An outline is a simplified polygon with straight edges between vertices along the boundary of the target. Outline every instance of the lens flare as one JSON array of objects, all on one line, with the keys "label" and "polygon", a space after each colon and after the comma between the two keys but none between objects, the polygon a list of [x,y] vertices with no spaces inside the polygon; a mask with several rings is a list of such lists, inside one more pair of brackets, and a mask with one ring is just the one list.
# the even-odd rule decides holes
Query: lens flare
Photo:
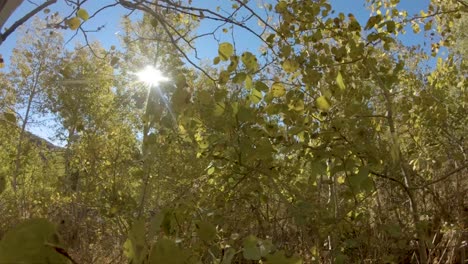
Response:
[{"label": "lens flare", "polygon": [[136,75],[140,81],[148,85],[155,86],[162,82],[166,82],[169,81],[169,77],[164,76],[162,72],[154,67],[155,66],[148,65],[142,70],[136,73]]}]

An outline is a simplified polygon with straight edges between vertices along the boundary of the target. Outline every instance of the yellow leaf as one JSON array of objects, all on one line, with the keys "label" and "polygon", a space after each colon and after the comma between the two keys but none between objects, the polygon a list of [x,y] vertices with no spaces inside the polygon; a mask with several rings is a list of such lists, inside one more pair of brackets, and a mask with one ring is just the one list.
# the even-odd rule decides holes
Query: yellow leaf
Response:
[{"label": "yellow leaf", "polygon": [[230,76],[229,72],[225,71],[221,71],[219,75],[219,80],[218,80],[221,85],[226,84],[229,80]]},{"label": "yellow leaf", "polygon": [[419,23],[414,22],[413,24],[412,22],[412,28],[414,33],[417,34],[420,32],[420,28]]},{"label": "yellow leaf", "polygon": [[325,96],[320,96],[320,97],[316,99],[316,105],[318,109],[324,112],[327,112],[330,108],[331,106],[329,102],[328,101]]},{"label": "yellow leaf", "polygon": [[234,52],[234,48],[233,48],[232,44],[225,42],[220,44],[218,49],[219,57],[222,59],[220,60],[226,61],[232,56]]},{"label": "yellow leaf", "polygon": [[426,22],[424,26],[424,30],[427,31],[429,31],[432,27],[432,20],[431,20],[427,22]]},{"label": "yellow leaf", "polygon": [[221,102],[217,103],[215,107],[214,114],[216,116],[220,116],[224,113],[225,109],[225,104]]},{"label": "yellow leaf", "polygon": [[207,172],[208,175],[212,175],[214,173],[215,169],[214,167],[210,167]]},{"label": "yellow leaf", "polygon": [[257,70],[258,66],[257,59],[255,55],[254,55],[250,52],[244,52],[241,57],[242,62],[246,67],[249,71],[253,72],[253,71]]},{"label": "yellow leaf", "polygon": [[250,75],[246,75],[245,81],[245,85],[246,89],[251,90],[253,88],[253,84],[252,77]]},{"label": "yellow leaf", "polygon": [[252,89],[251,91],[250,100],[255,104],[259,103],[263,97],[262,93],[259,91],[255,89]]},{"label": "yellow leaf", "polygon": [[336,81],[340,89],[343,90],[346,88],[344,83],[343,80],[341,73],[342,72],[338,72],[338,74],[336,78]]},{"label": "yellow leaf", "polygon": [[85,9],[81,9],[81,7],[77,12],[77,17],[81,18],[84,22],[85,21],[89,19],[89,15],[87,11]]},{"label": "yellow leaf", "polygon": [[271,93],[273,96],[274,97],[281,97],[285,95],[286,91],[285,87],[280,83],[276,82],[271,86]]},{"label": "yellow leaf", "polygon": [[294,102],[291,102],[290,106],[289,104],[289,109],[292,109],[296,111],[303,111],[304,109],[304,101],[301,99],[298,100]]},{"label": "yellow leaf", "polygon": [[343,184],[345,182],[345,178],[343,176],[339,176],[337,179],[337,181],[339,184]]},{"label": "yellow leaf", "polygon": [[66,22],[68,26],[71,30],[76,30],[80,26],[81,22],[79,18],[78,17],[74,17],[70,19]]},{"label": "yellow leaf", "polygon": [[111,214],[113,214],[117,213],[118,209],[116,207],[112,207],[110,211]]},{"label": "yellow leaf", "polygon": [[288,73],[291,73],[297,70],[299,65],[298,64],[297,62],[293,60],[288,59],[284,61],[282,65],[283,69]]}]

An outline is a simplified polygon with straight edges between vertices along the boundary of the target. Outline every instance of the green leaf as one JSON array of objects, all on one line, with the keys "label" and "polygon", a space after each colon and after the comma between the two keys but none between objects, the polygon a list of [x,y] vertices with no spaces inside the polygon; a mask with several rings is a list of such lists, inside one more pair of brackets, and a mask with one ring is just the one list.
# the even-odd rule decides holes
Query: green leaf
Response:
[{"label": "green leaf", "polygon": [[123,252],[126,257],[131,261],[135,258],[135,252],[134,252],[132,243],[130,239],[127,239],[124,243],[123,248]]},{"label": "green leaf", "polygon": [[221,71],[219,75],[219,80],[218,80],[221,85],[225,84],[229,81],[230,77],[230,75],[228,71]]},{"label": "green leaf", "polygon": [[258,240],[255,236],[251,235],[244,240],[243,245],[243,255],[245,259],[252,260],[260,260],[261,256],[261,252],[260,249],[257,244]]},{"label": "green leaf", "polygon": [[271,87],[271,93],[273,97],[281,97],[285,95],[286,91],[286,90],[283,84],[279,83],[280,82],[275,82]]},{"label": "green leaf", "polygon": [[275,250],[275,247],[271,240],[267,239],[263,240],[259,240],[260,244],[259,246],[261,254],[261,257],[265,257]]},{"label": "green leaf", "polygon": [[266,264],[302,264],[302,260],[297,256],[295,255],[290,258],[287,258],[284,253],[284,251],[277,251],[273,254],[269,254],[271,255],[266,256]]},{"label": "green leaf", "polygon": [[367,22],[366,27],[365,25],[365,30],[368,30],[372,28],[382,20],[382,16],[379,14],[378,15],[370,17]]},{"label": "green leaf", "polygon": [[[205,221],[201,221],[197,223],[196,222],[197,232],[198,236],[204,241],[209,242],[213,241],[216,237],[216,228],[210,223]],[[213,167],[209,169],[214,169]]]},{"label": "green leaf", "polygon": [[302,99],[297,99],[299,100],[293,101],[288,105],[289,110],[294,110],[299,112],[304,110],[305,107],[304,102]]},{"label": "green leaf", "polygon": [[219,103],[216,103],[214,111],[214,116],[220,117],[218,116],[220,116],[224,113],[225,109],[225,103],[221,102],[217,102]]},{"label": "green leaf", "polygon": [[236,84],[240,84],[240,83],[244,82],[247,76],[247,74],[243,72],[239,72],[241,73],[236,74],[234,77],[232,81]]},{"label": "green leaf", "polygon": [[151,220],[150,223],[149,230],[148,234],[150,239],[157,235],[161,228],[162,223],[164,219],[165,215],[163,212],[159,212],[161,213],[157,213]]},{"label": "green leaf", "polygon": [[[175,216],[174,209],[169,208],[162,211],[164,216],[163,220],[161,224],[161,227],[165,234],[169,235],[174,233],[175,231],[174,214]],[[208,147],[208,143],[204,143],[207,145]]]},{"label": "green leaf", "polygon": [[348,29],[351,31],[358,31],[358,33],[361,29],[361,27],[358,21],[354,19],[349,23]]},{"label": "green leaf", "polygon": [[354,175],[350,176],[349,180],[350,184],[352,187],[359,188],[362,183],[368,178],[369,173],[369,169],[365,166],[364,166],[360,168],[358,173]]},{"label": "green leaf", "polygon": [[3,113],[3,114],[6,120],[12,123],[15,123],[15,125],[17,121],[16,118],[15,114],[11,113],[8,113],[7,112]]},{"label": "green leaf", "polygon": [[113,65],[113,67],[117,65],[120,59],[118,58],[120,57],[114,57],[116,56],[112,57],[110,63],[112,67]]},{"label": "green leaf", "polygon": [[342,264],[346,263],[346,255],[342,254],[343,253],[338,253],[335,258],[335,262],[334,263],[338,264]]},{"label": "green leaf", "polygon": [[155,28],[158,26],[159,22],[157,19],[151,19],[150,22],[151,26],[153,26]]},{"label": "green leaf", "polygon": [[244,122],[249,122],[254,120],[255,118],[254,114],[251,109],[252,108],[247,108],[243,106],[240,106],[238,109],[237,116],[239,121]]},{"label": "green leaf", "polygon": [[236,251],[232,248],[227,248],[229,249],[225,250],[224,256],[223,256],[221,264],[231,264],[234,257],[236,253]]},{"label": "green leaf", "polygon": [[156,243],[152,247],[149,259],[149,263],[154,264],[184,264],[189,263],[190,257],[190,253],[186,250],[180,249],[174,241],[170,239],[166,238],[162,238]]},{"label": "green leaf", "polygon": [[285,1],[280,1],[275,7],[275,11],[279,13],[281,13],[285,11],[286,11],[288,5],[287,4]]},{"label": "green leaf", "polygon": [[147,250],[146,246],[145,233],[146,233],[144,220],[137,220],[132,226],[130,230],[128,238],[124,245],[125,253],[128,254],[127,257],[137,263],[141,263],[144,258],[145,258]]},{"label": "green leaf", "polygon": [[269,90],[269,87],[264,83],[260,81],[256,81],[258,82],[255,82],[255,87],[257,90],[265,92]]},{"label": "green leaf", "polygon": [[396,27],[396,25],[394,21],[388,21],[386,22],[387,32],[392,33],[395,31]]},{"label": "green leaf", "polygon": [[212,96],[208,91],[204,90],[199,90],[196,97],[197,98],[199,103],[205,105],[211,104],[212,102]]},{"label": "green leaf", "polygon": [[285,72],[290,73],[295,72],[298,68],[299,66],[297,62],[295,61],[290,59],[286,59],[283,63],[282,66],[285,71]]},{"label": "green leaf", "polygon": [[40,264],[53,263],[68,263],[68,260],[62,255],[57,252],[53,246],[62,248],[59,244],[60,242],[54,225],[45,219],[30,219],[21,223],[6,233],[0,243],[0,263],[36,263]]},{"label": "green leaf", "polygon": [[338,87],[342,90],[344,90],[346,87],[343,81],[343,76],[342,78],[341,72],[338,72],[338,74],[336,78],[336,80]]},{"label": "green leaf", "polygon": [[5,176],[1,175],[0,176],[0,195],[6,188],[6,180]]},{"label": "green leaf", "polygon": [[266,38],[266,42],[270,43],[274,43],[273,42],[276,36],[275,34],[271,34]]},{"label": "green leaf", "polygon": [[176,112],[178,112],[184,109],[190,102],[191,95],[185,88],[181,88],[177,87],[172,96],[171,101],[173,108]]},{"label": "green leaf", "polygon": [[221,60],[226,61],[234,54],[234,49],[231,43],[224,42],[220,44],[218,50],[219,58],[220,56]]},{"label": "green leaf", "polygon": [[251,72],[257,70],[258,66],[257,60],[256,56],[249,52],[244,52],[241,57],[241,60],[244,65],[245,65],[246,69],[250,71]]},{"label": "green leaf", "polygon": [[320,111],[324,112],[328,112],[331,106],[326,97],[324,96],[320,96],[320,97],[316,99],[316,106]]},{"label": "green leaf", "polygon": [[231,61],[227,68],[227,71],[232,72],[236,70],[238,66],[239,61],[239,57],[237,56],[231,56],[230,59]]},{"label": "green leaf", "polygon": [[256,143],[256,147],[255,156],[256,154],[259,159],[267,159],[272,156],[271,155],[274,150],[269,140],[265,138],[260,138]]}]

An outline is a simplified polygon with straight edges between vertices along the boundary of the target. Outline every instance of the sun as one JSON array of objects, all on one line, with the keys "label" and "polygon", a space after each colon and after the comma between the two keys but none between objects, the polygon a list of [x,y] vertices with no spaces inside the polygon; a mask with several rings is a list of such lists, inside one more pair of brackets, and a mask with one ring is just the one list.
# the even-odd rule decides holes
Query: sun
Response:
[{"label": "sun", "polygon": [[148,85],[155,86],[162,82],[166,82],[169,81],[169,78],[165,76],[164,75],[161,71],[154,67],[154,66],[149,65],[144,68],[144,69],[140,71],[135,74],[138,78],[139,80],[140,81]]}]

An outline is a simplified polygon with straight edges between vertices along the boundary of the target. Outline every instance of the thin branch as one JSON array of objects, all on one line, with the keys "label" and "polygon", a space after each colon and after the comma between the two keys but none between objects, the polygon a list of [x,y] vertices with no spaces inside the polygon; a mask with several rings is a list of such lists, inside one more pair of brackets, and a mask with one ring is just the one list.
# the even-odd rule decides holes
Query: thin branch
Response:
[{"label": "thin branch", "polygon": [[216,80],[208,74],[208,73],[189,58],[185,51],[183,51],[174,38],[172,33],[165,20],[158,14],[153,10],[148,7],[143,5],[139,5],[123,0],[119,0],[119,2],[123,6],[127,8],[133,9],[137,9],[147,13],[153,16],[162,26],[164,31],[165,31],[169,38],[172,44],[183,57],[194,67],[201,72],[206,76],[212,81],[216,83]]},{"label": "thin branch", "polygon": [[38,4],[30,0],[28,0],[26,1],[35,6],[38,6]]},{"label": "thin branch", "polygon": [[386,179],[394,182],[401,186],[404,190],[407,190],[407,188],[405,184],[397,179],[394,178],[380,173],[374,171],[370,171],[371,174],[380,178]]},{"label": "thin branch", "polygon": [[[244,29],[251,33],[264,43],[269,47],[272,48],[271,44],[265,41],[260,34],[254,31],[254,30],[243,23],[232,19],[231,16],[227,17],[221,15],[211,10],[202,8],[190,7],[175,4],[167,1],[163,1],[168,5],[155,4],[156,6],[189,15],[201,18],[217,21],[223,22],[235,25]],[[201,16],[196,12],[206,14],[211,14],[209,15],[205,15]],[[122,5],[126,5],[125,0],[120,0],[122,3]],[[137,5],[133,4],[134,8],[140,9]]]},{"label": "thin branch", "polygon": [[466,7],[468,7],[468,4],[461,0],[456,0],[457,2]]},{"label": "thin branch", "polygon": [[0,34],[0,45],[7,39],[9,35],[13,33],[18,27],[22,25],[28,20],[42,10],[51,5],[57,2],[57,0],[49,0],[38,6],[30,12],[17,21],[2,34]]},{"label": "thin branch", "polygon": [[247,5],[244,1],[236,0],[234,0],[249,11],[251,12],[251,14],[261,21],[265,26],[265,27],[269,27],[272,30],[279,36],[281,36],[281,34],[273,27],[259,15]]},{"label": "thin branch", "polygon": [[437,16],[440,15],[446,14],[450,14],[455,13],[461,11],[461,9],[453,9],[455,10],[450,10],[446,11],[436,12],[432,14],[429,14],[425,16],[415,16],[409,19],[405,20],[405,22],[409,22],[420,19],[424,19]]},{"label": "thin branch", "polygon": [[[93,18],[98,14],[104,10],[119,5],[119,3],[113,3],[115,4],[110,4],[102,7],[93,13],[88,19],[88,20],[82,22],[79,27],[71,37],[66,41],[65,45],[66,45],[77,36],[79,31],[81,31],[83,34],[85,38],[87,46],[89,47],[89,43],[88,42],[86,33],[91,32],[98,32],[98,31],[105,26],[101,26],[97,28],[99,29],[93,30],[84,30],[82,27],[84,23],[92,18]],[[58,23],[59,24],[63,23],[66,19],[65,17],[65,19]],[[67,16],[70,17],[71,15]]]},{"label": "thin branch", "polygon": [[431,181],[423,185],[424,186],[413,187],[414,189],[418,189],[425,188],[433,184],[443,181],[448,178],[457,173],[462,171],[467,168],[468,168],[468,163],[467,163],[462,166],[449,172],[443,176],[437,179]]}]

